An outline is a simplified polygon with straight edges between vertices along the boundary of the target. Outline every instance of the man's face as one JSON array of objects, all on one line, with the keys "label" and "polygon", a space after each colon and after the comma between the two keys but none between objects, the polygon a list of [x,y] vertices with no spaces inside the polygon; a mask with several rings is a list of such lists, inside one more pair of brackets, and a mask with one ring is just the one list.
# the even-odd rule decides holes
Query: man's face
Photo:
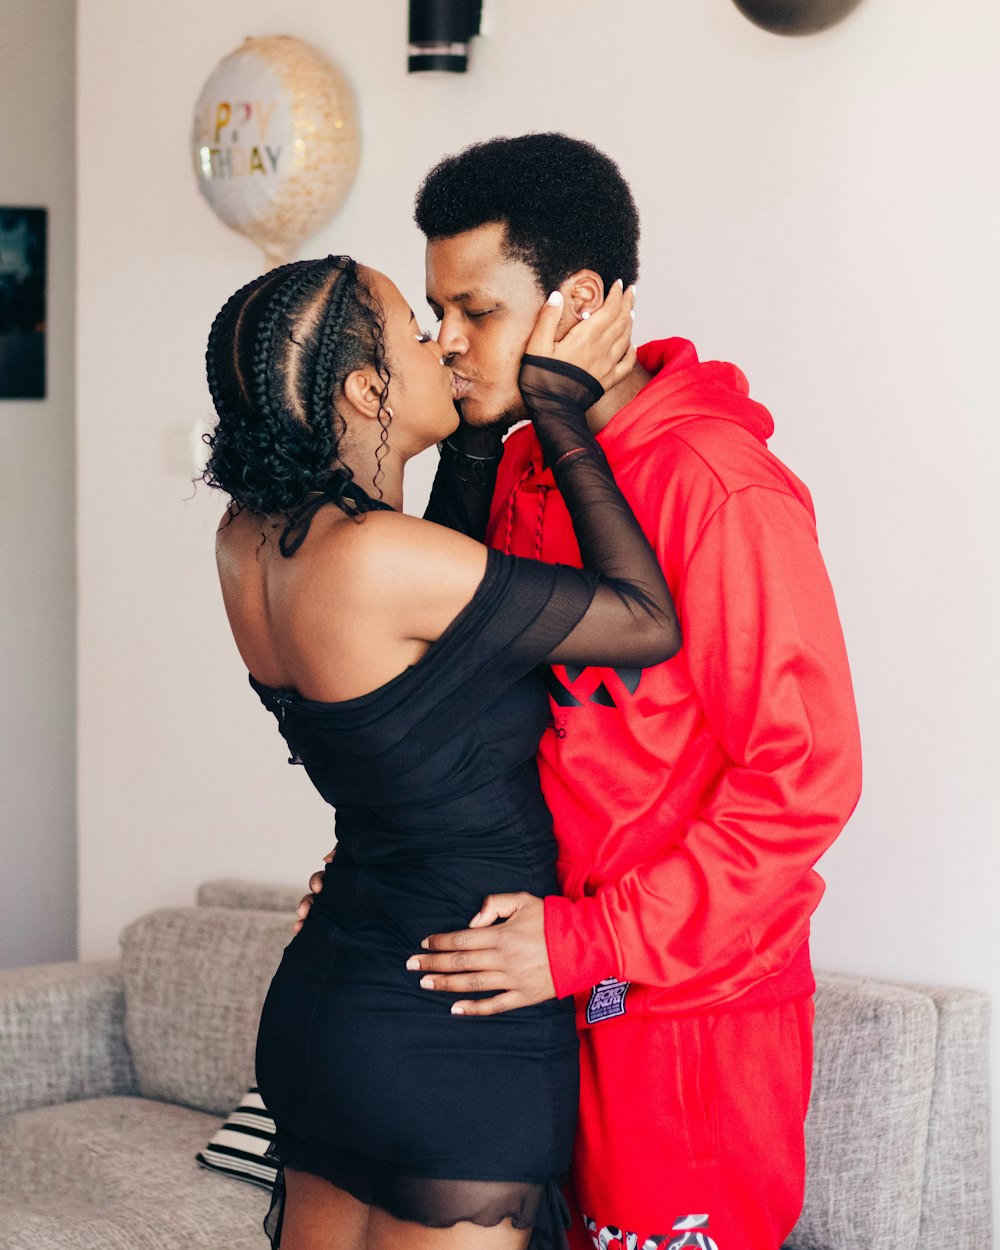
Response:
[{"label": "man's face", "polygon": [[548,292],[542,291],[533,271],[524,263],[503,254],[506,229],[503,225],[486,225],[448,238],[428,241],[426,252],[426,289],[428,302],[439,322],[438,342],[455,376],[454,393],[466,421],[477,427],[496,426],[504,429],[527,416],[517,385],[521,357]]}]

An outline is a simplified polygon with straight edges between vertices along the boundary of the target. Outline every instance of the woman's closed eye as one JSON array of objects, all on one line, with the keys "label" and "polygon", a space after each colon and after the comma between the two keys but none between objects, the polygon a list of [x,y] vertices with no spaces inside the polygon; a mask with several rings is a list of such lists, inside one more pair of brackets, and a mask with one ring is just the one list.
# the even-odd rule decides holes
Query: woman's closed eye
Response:
[{"label": "woman's closed eye", "polygon": [[433,340],[435,336],[430,332],[423,329],[420,329],[418,334],[415,336],[420,343],[427,343]]}]

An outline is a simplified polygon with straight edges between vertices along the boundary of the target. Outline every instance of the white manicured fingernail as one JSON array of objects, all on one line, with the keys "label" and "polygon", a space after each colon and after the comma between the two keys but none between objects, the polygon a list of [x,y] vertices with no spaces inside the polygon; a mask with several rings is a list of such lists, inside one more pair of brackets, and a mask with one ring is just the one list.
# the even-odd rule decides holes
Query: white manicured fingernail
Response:
[{"label": "white manicured fingernail", "polygon": [[464,1009],[457,1004],[456,1004],[451,1007],[451,1014],[455,1015],[460,1016],[464,1014]]},{"label": "white manicured fingernail", "polygon": [[624,289],[624,283],[622,278],[617,279],[617,285],[623,289]]},{"label": "white manicured fingernail", "polygon": [[563,303],[564,302],[562,293],[558,290],[554,290],[548,298],[547,304],[555,306]]},{"label": "white manicured fingernail", "polygon": [[635,311],[636,310],[632,309],[629,314],[632,320],[634,321],[635,317]]}]

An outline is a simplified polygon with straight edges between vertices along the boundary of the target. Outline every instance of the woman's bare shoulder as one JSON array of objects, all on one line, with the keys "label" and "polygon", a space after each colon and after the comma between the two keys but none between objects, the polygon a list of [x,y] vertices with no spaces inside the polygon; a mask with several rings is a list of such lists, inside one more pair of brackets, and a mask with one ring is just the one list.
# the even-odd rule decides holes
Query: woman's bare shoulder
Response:
[{"label": "woman's bare shoulder", "polygon": [[475,557],[482,549],[480,545],[467,537],[424,519],[397,512],[379,511],[364,514],[320,535],[315,552],[316,557],[349,562],[362,575],[372,566],[380,572],[390,569],[406,570],[414,566],[434,566],[443,559],[462,562]]},{"label": "woman's bare shoulder", "polygon": [[487,548],[466,536],[423,519],[396,513],[367,513],[362,521],[342,527],[342,540],[338,547],[331,543],[327,577],[319,578],[328,586],[339,585],[342,603],[348,602],[359,612],[384,613],[399,636],[433,641],[472,597],[486,570]]},{"label": "woman's bare shoulder", "polygon": [[290,595],[305,591],[311,600],[325,599],[324,587],[356,602],[375,598],[384,602],[426,593],[437,587],[462,586],[481,577],[486,559],[485,548],[470,538],[429,521],[394,511],[374,511],[352,518],[332,508],[320,511],[313,519],[307,539],[294,555],[286,560],[278,552],[279,527],[272,518],[237,512],[224,514],[217,530],[216,547],[220,572],[228,571],[243,578],[254,567],[259,575],[266,566]]}]

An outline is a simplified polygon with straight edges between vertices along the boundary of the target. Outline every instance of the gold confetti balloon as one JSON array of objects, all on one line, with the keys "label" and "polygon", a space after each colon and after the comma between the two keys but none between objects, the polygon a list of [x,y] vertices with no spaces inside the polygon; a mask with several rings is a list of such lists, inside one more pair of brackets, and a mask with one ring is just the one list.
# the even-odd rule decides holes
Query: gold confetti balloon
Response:
[{"label": "gold confetti balloon", "polygon": [[196,104],[192,134],[192,157],[199,188],[213,210],[228,225],[264,249],[268,268],[289,261],[305,239],[322,227],[341,207],[355,178],[359,160],[359,136],[353,94],[343,74],[315,48],[289,35],[249,38],[219,64],[206,83]]}]

